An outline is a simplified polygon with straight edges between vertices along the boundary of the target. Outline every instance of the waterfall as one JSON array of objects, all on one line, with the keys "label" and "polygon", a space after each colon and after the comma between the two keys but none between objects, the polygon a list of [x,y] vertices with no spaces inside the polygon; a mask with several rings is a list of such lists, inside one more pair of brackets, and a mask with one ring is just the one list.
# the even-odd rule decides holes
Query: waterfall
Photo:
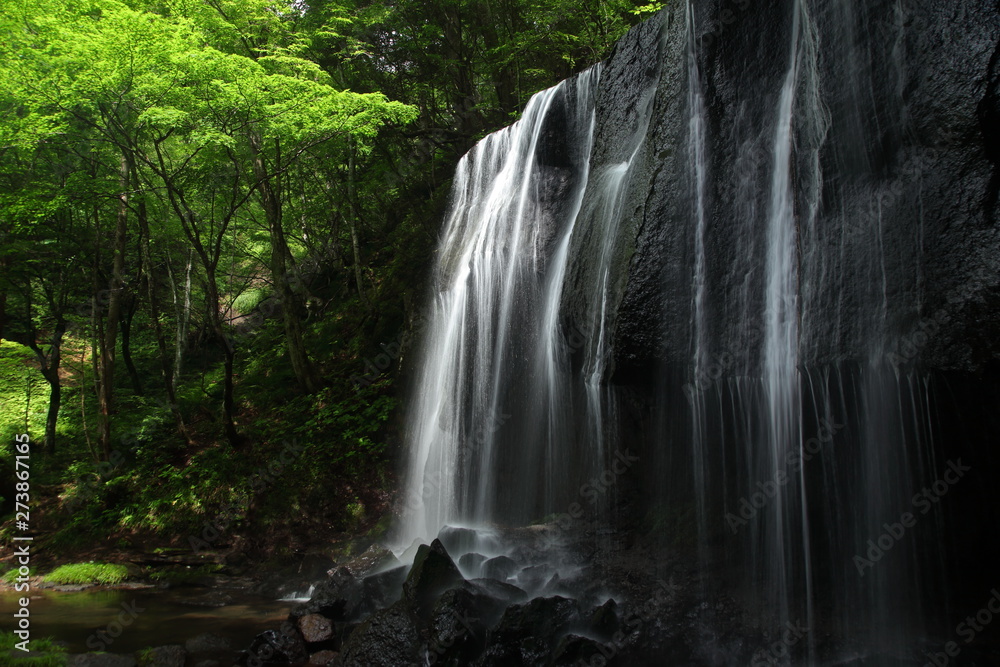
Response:
[{"label": "waterfall", "polygon": [[[560,444],[567,435],[562,415],[568,408],[566,345],[559,312],[570,239],[587,183],[594,122],[594,96],[600,77],[600,66],[532,97],[518,123],[481,141],[460,162],[454,180],[451,204],[432,281],[433,298],[416,380],[415,403],[408,412],[409,460],[404,498],[404,539],[430,539],[446,524],[478,523],[515,517],[527,520],[552,509],[555,481],[566,464]],[[498,508],[496,497],[500,477],[519,480],[518,500]]]},{"label": "waterfall", "polygon": [[[929,281],[935,265],[926,240],[947,225],[924,216],[923,181],[948,170],[920,157],[920,137],[903,93],[916,85],[905,50],[910,43],[899,2],[821,4],[813,0],[734,4],[729,12],[686,0],[628,34],[610,60],[533,97],[517,123],[482,140],[459,164],[434,270],[428,318],[406,422],[408,459],[402,541],[433,538],[444,525],[526,524],[562,511],[582,498],[581,484],[605,473],[614,448],[629,446],[642,462],[638,470],[610,480],[600,495],[604,510],[614,509],[619,489],[630,485],[627,509],[649,514],[656,533],[696,563],[704,610],[731,593],[768,629],[795,622],[809,629],[796,655],[811,664],[835,664],[844,655],[873,655],[871,664],[895,664],[925,633],[930,595],[943,599],[942,512],[937,505],[883,562],[865,565],[870,546],[914,504],[914,494],[942,473],[938,399],[930,375],[918,365],[923,347],[950,315],[924,309],[960,298]],[[938,277],[962,262],[938,263]]]},{"label": "waterfall", "polygon": [[694,262],[691,292],[692,297],[691,324],[693,382],[687,395],[691,409],[694,487],[697,495],[696,507],[701,561],[706,561],[707,539],[707,466],[706,408],[704,394],[696,388],[697,379],[706,376],[709,360],[709,344],[707,340],[707,315],[705,311],[707,299],[707,275],[705,242],[708,213],[707,208],[707,120],[698,61],[697,32],[693,7],[690,0],[686,4],[687,59],[688,148],[689,172],[693,181]]},{"label": "waterfall", "polygon": [[[801,419],[799,413],[798,370],[799,321],[798,298],[798,237],[792,181],[793,114],[796,90],[799,84],[802,5],[796,1],[793,12],[789,63],[776,112],[776,126],[772,147],[772,174],[766,236],[767,245],[764,312],[763,372],[766,419],[765,451],[757,469],[762,479],[777,467],[791,449],[801,447]],[[774,585],[782,620],[789,619],[788,598],[788,524],[793,514],[792,501],[780,490],[773,500],[774,520],[767,525],[768,534],[765,542],[764,565],[769,571],[767,577]]]}]

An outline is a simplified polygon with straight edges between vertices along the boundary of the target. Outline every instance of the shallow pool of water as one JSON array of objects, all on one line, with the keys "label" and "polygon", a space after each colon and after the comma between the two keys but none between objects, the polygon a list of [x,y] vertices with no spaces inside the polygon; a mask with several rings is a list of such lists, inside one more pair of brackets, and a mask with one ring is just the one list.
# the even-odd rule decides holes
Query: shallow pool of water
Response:
[{"label": "shallow pool of water", "polygon": [[[256,634],[280,624],[296,602],[271,600],[236,591],[184,588],[172,590],[100,590],[76,592],[32,591],[30,609],[32,638],[52,637],[66,643],[71,653],[99,650],[115,653],[130,653],[140,649],[171,644],[183,644],[186,640],[203,633],[212,633],[228,638],[236,650],[247,647]],[[19,608],[18,600],[24,594],[0,592],[0,616],[7,619]],[[228,604],[218,607],[197,606],[191,602],[204,602],[208,596],[225,596]]]}]

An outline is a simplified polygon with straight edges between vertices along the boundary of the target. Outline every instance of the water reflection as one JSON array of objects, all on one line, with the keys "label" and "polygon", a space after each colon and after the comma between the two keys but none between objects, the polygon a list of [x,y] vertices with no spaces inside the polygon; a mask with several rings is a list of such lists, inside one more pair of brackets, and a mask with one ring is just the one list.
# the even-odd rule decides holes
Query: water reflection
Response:
[{"label": "water reflection", "polygon": [[[103,650],[114,653],[130,653],[144,648],[182,643],[202,633],[212,633],[228,638],[236,649],[247,646],[256,634],[280,624],[295,603],[291,601],[276,601],[235,591],[224,591],[195,588],[183,588],[175,590],[98,590],[69,593],[50,591],[33,591],[30,604],[32,638],[52,637],[68,644],[70,653]],[[0,616],[9,617],[18,607],[18,600],[23,594],[4,592],[0,594]],[[226,601],[225,606],[204,606],[209,603]]]}]

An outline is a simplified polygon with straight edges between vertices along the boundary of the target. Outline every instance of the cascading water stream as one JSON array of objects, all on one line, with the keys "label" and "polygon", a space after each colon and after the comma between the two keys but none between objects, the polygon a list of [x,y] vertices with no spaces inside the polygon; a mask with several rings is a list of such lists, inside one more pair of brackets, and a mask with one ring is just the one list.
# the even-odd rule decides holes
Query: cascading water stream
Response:
[{"label": "cascading water stream", "polygon": [[708,465],[705,396],[698,386],[698,380],[707,376],[709,357],[707,335],[707,316],[705,311],[707,298],[707,275],[705,245],[707,221],[707,122],[700,72],[698,65],[697,34],[693,7],[690,0],[686,4],[687,35],[688,125],[688,149],[689,169],[693,184],[693,204],[695,224],[694,237],[694,267],[691,292],[692,298],[691,338],[692,342],[693,377],[687,397],[690,403],[692,424],[693,468],[700,553],[701,561],[705,563],[708,528],[707,510],[707,469]]},{"label": "cascading water stream", "polygon": [[622,149],[626,156],[623,161],[604,167],[592,180],[577,227],[596,234],[597,257],[591,269],[589,284],[582,286],[589,309],[583,328],[587,332],[582,373],[582,379],[586,397],[589,431],[587,435],[594,463],[601,466],[606,462],[614,425],[613,401],[607,391],[607,377],[611,355],[610,335],[614,324],[614,314],[617,307],[614,268],[614,259],[617,254],[624,211],[625,195],[630,184],[634,165],[642,150],[651,120],[656,88],[654,84],[644,91],[638,104],[637,121]]},{"label": "cascading water stream", "polygon": [[[600,77],[600,66],[533,97],[519,122],[482,140],[461,162],[456,174],[450,215],[446,223],[433,282],[435,291],[416,387],[417,401],[409,412],[410,459],[407,474],[402,541],[431,538],[446,524],[502,520],[493,498],[500,475],[527,477],[522,511],[529,517],[555,502],[550,480],[557,477],[561,463],[559,439],[566,437],[559,416],[566,408],[565,350],[560,338],[558,314],[571,234],[587,182],[594,109],[593,95]],[[546,131],[559,122],[574,139],[564,154],[554,154]]]},{"label": "cascading water stream", "polygon": [[[797,223],[794,207],[791,155],[793,142],[793,113],[800,66],[801,3],[795,2],[792,24],[789,66],[782,88],[776,116],[776,126],[772,149],[772,175],[766,237],[767,251],[766,261],[763,362],[765,408],[767,412],[765,440],[767,455],[761,457],[758,469],[761,479],[777,467],[792,447],[799,447],[801,442],[797,362],[799,340]],[[791,500],[779,491],[773,500],[775,520],[768,525],[762,564],[768,571],[768,579],[776,585],[775,594],[782,621],[789,620],[788,541],[788,523],[792,517]]]}]

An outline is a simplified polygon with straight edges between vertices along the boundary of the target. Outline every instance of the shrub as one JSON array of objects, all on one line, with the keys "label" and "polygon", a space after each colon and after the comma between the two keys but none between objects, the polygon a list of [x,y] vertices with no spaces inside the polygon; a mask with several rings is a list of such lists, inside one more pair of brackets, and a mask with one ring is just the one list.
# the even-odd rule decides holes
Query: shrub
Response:
[{"label": "shrub", "polygon": [[22,640],[12,632],[0,632],[0,664],[15,667],[63,667],[66,663],[65,648],[48,638],[31,639],[29,646],[32,653],[39,653],[44,655],[33,655],[29,657],[21,657],[17,654],[22,652],[14,647]]}]

